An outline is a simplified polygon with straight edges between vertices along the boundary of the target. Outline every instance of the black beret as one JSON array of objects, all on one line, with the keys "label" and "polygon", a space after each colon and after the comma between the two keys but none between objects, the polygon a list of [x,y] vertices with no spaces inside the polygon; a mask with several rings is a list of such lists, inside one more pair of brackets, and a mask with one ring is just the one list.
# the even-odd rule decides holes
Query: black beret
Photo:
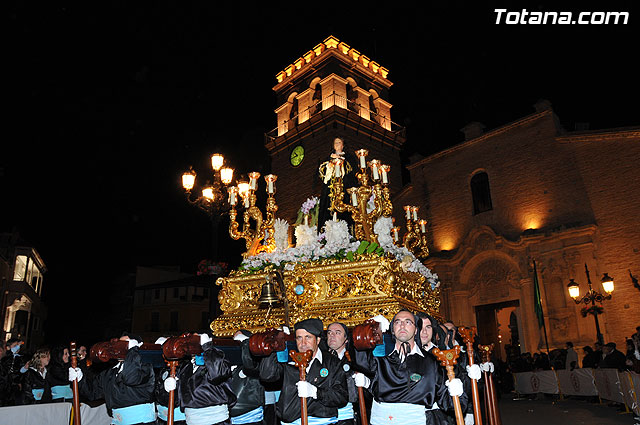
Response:
[{"label": "black beret", "polygon": [[299,322],[294,325],[294,330],[303,329],[317,337],[321,336],[323,329],[323,322],[319,319],[315,318],[311,318]]}]

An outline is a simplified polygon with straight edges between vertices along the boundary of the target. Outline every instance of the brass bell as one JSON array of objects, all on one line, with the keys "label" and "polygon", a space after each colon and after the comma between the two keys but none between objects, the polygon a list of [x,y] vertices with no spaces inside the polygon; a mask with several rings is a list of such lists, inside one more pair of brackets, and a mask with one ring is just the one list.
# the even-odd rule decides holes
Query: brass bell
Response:
[{"label": "brass bell", "polygon": [[270,275],[267,275],[266,281],[262,286],[261,290],[261,294],[258,300],[258,303],[260,307],[267,305],[270,307],[273,304],[279,301],[279,299],[275,291],[272,280]]}]

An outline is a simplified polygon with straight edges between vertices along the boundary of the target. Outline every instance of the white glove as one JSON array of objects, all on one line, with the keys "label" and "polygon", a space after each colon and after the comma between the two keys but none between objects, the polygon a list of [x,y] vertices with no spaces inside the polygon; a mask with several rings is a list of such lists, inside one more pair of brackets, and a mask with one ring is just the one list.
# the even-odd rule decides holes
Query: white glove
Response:
[{"label": "white glove", "polygon": [[317,389],[318,388],[306,381],[297,381],[296,385],[298,389],[298,396],[302,398],[310,397],[314,399],[318,398],[317,397]]},{"label": "white glove", "polygon": [[483,372],[493,373],[494,371],[494,366],[492,362],[484,362],[486,363],[481,363],[480,368]]},{"label": "white glove", "polygon": [[277,329],[283,331],[286,335],[290,335],[290,331],[289,327],[283,325],[279,328]]},{"label": "white glove", "polygon": [[465,425],[474,425],[474,415],[471,413],[467,413],[464,418],[464,421]]},{"label": "white glove", "polygon": [[231,367],[230,367],[232,372],[239,366],[235,365],[231,365]]},{"label": "white glove", "polygon": [[177,386],[177,379],[173,377],[167,377],[164,382],[164,385],[165,391],[169,392],[175,390]]},{"label": "white glove", "polygon": [[168,338],[164,337],[159,337],[155,342],[155,344],[160,345],[164,344]]},{"label": "white glove", "polygon": [[242,342],[243,341],[247,339],[249,339],[250,338],[242,333],[238,333],[237,335],[233,337],[234,340]]},{"label": "white glove", "polygon": [[390,326],[390,323],[388,319],[381,315],[376,316],[372,319],[380,324],[380,328],[383,333],[388,331]]},{"label": "white glove", "polygon": [[133,347],[138,347],[142,346],[143,343],[138,341],[134,339],[129,339],[128,342],[128,349],[135,348]]},{"label": "white glove", "polygon": [[637,360],[640,360],[640,352],[639,350],[635,350],[634,355]]},{"label": "white glove", "polygon": [[78,368],[73,369],[75,368],[70,367],[69,370],[69,381],[73,381],[77,379],[78,382],[82,379],[83,375],[82,369]]},{"label": "white glove", "polygon": [[461,380],[457,378],[454,379],[450,381],[446,381],[445,384],[448,388],[448,389],[450,396],[461,396],[463,393],[463,385]]},{"label": "white glove", "polygon": [[477,381],[481,379],[482,375],[482,373],[479,365],[475,364],[471,365],[467,365],[466,367],[467,373],[470,379],[473,379]]},{"label": "white glove", "polygon": [[356,386],[359,387],[368,388],[370,385],[370,379],[365,375],[361,373],[357,372],[356,371],[353,375],[354,381]]},{"label": "white glove", "polygon": [[206,344],[207,343],[212,341],[212,338],[207,334],[205,333],[200,335],[200,345],[202,346]]}]

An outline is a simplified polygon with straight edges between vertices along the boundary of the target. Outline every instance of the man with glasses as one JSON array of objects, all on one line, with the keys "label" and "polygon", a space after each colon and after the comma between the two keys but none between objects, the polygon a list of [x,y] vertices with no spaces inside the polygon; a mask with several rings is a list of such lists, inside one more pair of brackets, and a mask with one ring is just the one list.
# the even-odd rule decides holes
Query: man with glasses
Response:
[{"label": "man with glasses", "polygon": [[[456,378],[450,382],[446,380],[444,369],[440,367],[434,357],[421,350],[419,339],[421,320],[410,311],[402,309],[392,319],[392,334],[395,340],[394,350],[388,355],[381,357],[374,356],[372,351],[355,351],[355,366],[366,373],[355,373],[354,379],[357,386],[368,388],[374,396],[370,421],[371,425],[389,425],[393,424],[414,425],[421,425],[433,423],[433,417],[425,411],[433,407],[435,401],[442,410],[453,410],[452,396],[459,396],[464,410],[467,401],[462,389],[462,382]],[[373,317],[380,325],[381,331],[386,332],[389,328],[389,321],[382,316]]]}]

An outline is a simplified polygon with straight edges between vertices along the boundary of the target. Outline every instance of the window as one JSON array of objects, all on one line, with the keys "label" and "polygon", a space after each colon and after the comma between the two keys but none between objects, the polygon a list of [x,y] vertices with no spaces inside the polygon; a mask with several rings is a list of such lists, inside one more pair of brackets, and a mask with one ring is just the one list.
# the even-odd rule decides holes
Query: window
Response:
[{"label": "window", "polygon": [[149,330],[153,331],[157,331],[156,332],[160,330],[159,327],[159,312],[152,312],[151,315],[151,323],[150,325],[151,329]]},{"label": "window", "polygon": [[209,313],[208,311],[204,311],[202,312],[201,313],[201,327],[207,329],[208,329],[210,325],[209,320]]},{"label": "window", "polygon": [[178,321],[179,315],[178,317],[178,312],[174,311],[173,310],[170,314],[170,330],[174,331],[177,330],[178,330]]},{"label": "window", "polygon": [[173,288],[173,298],[179,298],[179,289],[180,288],[177,287]]},{"label": "window", "polygon": [[144,292],[143,303],[145,304],[149,304],[151,301],[151,290],[145,290]]},{"label": "window", "polygon": [[154,299],[156,299],[156,300],[160,298],[160,291],[159,289],[155,289],[154,294]]},{"label": "window", "polygon": [[486,172],[480,172],[471,177],[470,185],[473,201],[474,211],[474,215],[487,211],[492,210],[492,204],[488,176]]},{"label": "window", "polygon": [[26,269],[28,260],[28,257],[23,255],[16,256],[16,260],[14,272],[14,281],[23,281],[25,277],[26,273]]}]

